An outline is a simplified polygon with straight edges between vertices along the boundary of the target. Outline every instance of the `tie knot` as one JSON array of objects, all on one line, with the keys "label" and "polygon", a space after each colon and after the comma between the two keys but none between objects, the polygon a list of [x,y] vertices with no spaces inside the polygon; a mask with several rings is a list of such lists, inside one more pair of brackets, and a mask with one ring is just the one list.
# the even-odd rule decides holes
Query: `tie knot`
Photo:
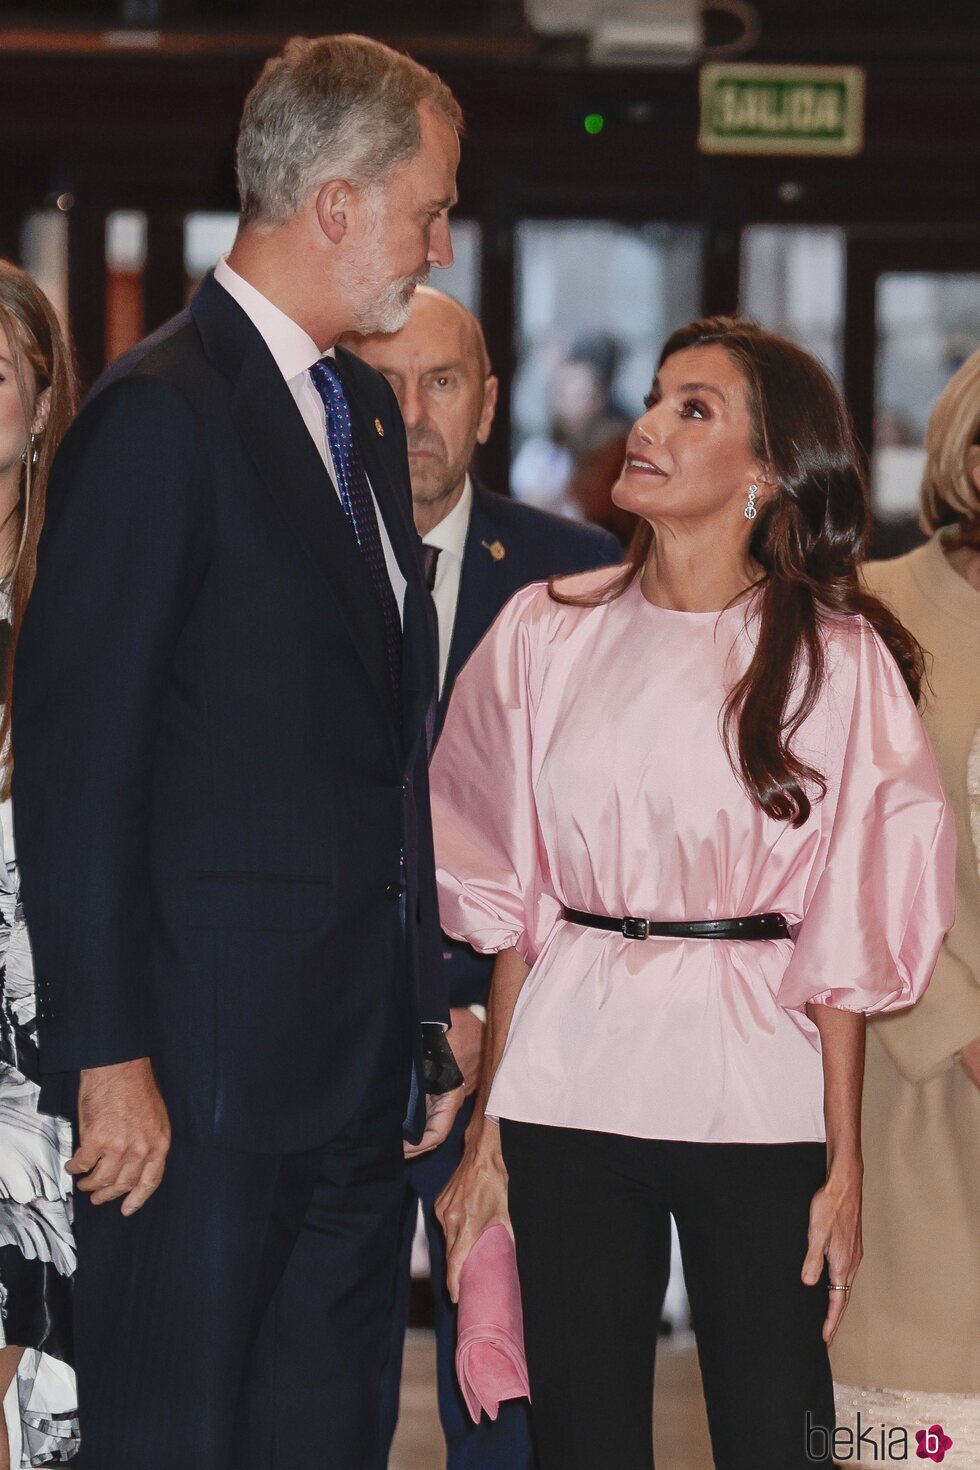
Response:
[{"label": "tie knot", "polygon": [[332,403],[345,402],[345,395],[339,376],[331,359],[325,357],[317,360],[310,368],[310,375],[315,387],[322,398]]},{"label": "tie knot", "polygon": [[424,543],[422,548],[425,578],[428,589],[431,593],[434,588],[438,561],[442,548]]}]

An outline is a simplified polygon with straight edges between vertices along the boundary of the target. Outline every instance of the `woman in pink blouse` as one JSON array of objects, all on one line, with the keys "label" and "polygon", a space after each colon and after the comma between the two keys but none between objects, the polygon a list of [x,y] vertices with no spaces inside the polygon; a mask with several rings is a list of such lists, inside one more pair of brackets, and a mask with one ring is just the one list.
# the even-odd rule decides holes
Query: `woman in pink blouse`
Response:
[{"label": "woman in pink blouse", "polygon": [[746,322],[712,318],[669,339],[644,414],[633,427],[613,500],[642,519],[625,566],[528,587],[507,605],[460,678],[431,772],[443,928],[485,952],[497,952],[480,1098],[461,1167],[440,1200],[454,1295],[467,1251],[490,1223],[510,1225],[518,1250],[534,1423],[541,1470],[651,1470],[654,1350],[669,1264],[670,1214],[679,1230],[717,1470],[787,1470],[832,1462],[833,1394],[827,1352],[861,1256],[860,1106],[865,1016],[911,1004],[924,989],[952,914],[954,837],[935,763],[915,710],[923,668],[918,644],[855,577],[867,533],[867,500],[848,417],[831,379],[806,352]]}]

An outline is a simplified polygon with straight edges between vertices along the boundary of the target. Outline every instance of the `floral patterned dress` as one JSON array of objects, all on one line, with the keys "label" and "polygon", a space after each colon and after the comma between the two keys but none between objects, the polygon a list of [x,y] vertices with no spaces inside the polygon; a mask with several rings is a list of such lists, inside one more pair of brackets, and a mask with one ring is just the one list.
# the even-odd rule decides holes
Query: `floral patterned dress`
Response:
[{"label": "floral patterned dress", "polygon": [[76,1262],[71,1223],[71,1180],[63,1168],[72,1151],[69,1123],[39,1114],[35,998],[33,963],[19,891],[10,802],[0,803],[0,1348],[13,1344],[26,1349],[4,1404],[13,1467],[63,1465],[75,1456],[79,1443],[75,1385],[71,1362],[71,1282]]}]

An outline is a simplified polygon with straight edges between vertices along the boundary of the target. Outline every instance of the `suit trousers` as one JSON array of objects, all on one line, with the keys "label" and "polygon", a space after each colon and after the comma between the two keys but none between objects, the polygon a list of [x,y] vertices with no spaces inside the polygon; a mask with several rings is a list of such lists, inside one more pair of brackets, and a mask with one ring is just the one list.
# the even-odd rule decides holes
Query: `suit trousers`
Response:
[{"label": "suit trousers", "polygon": [[485,1415],[474,1425],[463,1399],[455,1372],[456,1310],[446,1288],[446,1247],[442,1228],[435,1215],[434,1203],[462,1160],[465,1130],[472,1115],[474,1098],[466,1100],[445,1143],[439,1149],[410,1161],[403,1202],[401,1235],[393,1314],[382,1387],[380,1470],[385,1470],[397,1423],[404,1341],[410,1306],[410,1258],[420,1201],[429,1248],[436,1337],[438,1410],[446,1442],[446,1470],[532,1470],[533,1461],[527,1400],[502,1402],[496,1422]]},{"label": "suit trousers", "polygon": [[[368,1101],[337,1137],[315,1150],[281,1156],[237,1153],[174,1139],[161,1186],[137,1215],[123,1219],[117,1202],[94,1207],[87,1195],[76,1192],[78,1267],[75,1283],[76,1354],[81,1430],[80,1470],[292,1470],[304,1464],[323,1470],[369,1470],[376,1452],[381,1369],[387,1341],[405,1174],[401,1131],[411,1067],[408,1027],[402,1023],[392,1034]],[[256,1086],[275,1086],[274,1079],[256,1078]]]},{"label": "suit trousers", "polygon": [[811,1289],[799,1280],[806,1252],[810,1200],[825,1178],[824,1144],[711,1144],[641,1139],[503,1120],[501,1135],[519,1263],[535,1442],[541,1470],[651,1470],[654,1364],[657,1332],[670,1263],[670,1215],[676,1220],[699,1355],[716,1470],[795,1470],[833,1463],[820,1448],[831,1436],[808,1436],[808,1427],[834,1428],[833,1384],[821,1328],[828,1305],[827,1278]]}]

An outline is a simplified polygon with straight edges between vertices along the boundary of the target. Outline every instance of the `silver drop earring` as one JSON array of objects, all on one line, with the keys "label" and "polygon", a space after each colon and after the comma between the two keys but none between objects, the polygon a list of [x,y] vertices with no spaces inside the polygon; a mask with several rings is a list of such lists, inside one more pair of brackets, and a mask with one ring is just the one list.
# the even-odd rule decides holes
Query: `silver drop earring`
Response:
[{"label": "silver drop earring", "polygon": [[748,493],[748,501],[744,510],[744,515],[746,519],[751,520],[755,519],[757,515],[756,501],[758,493],[758,488],[756,484],[752,484],[749,488]]}]

